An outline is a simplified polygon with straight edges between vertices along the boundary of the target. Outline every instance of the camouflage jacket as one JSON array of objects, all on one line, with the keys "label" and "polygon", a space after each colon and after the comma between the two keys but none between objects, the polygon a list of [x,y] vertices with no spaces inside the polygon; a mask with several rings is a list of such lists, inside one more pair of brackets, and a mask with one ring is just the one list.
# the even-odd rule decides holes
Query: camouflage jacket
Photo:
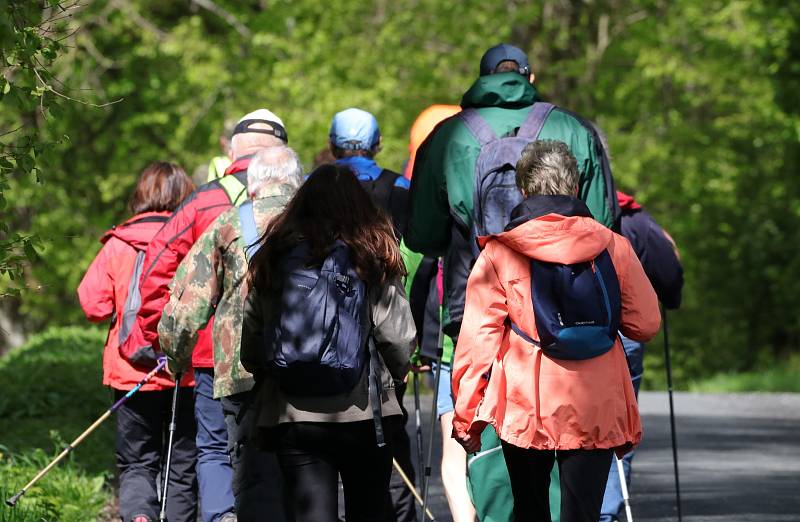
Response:
[{"label": "camouflage jacket", "polygon": [[[178,268],[170,286],[170,299],[163,312],[158,328],[160,346],[170,359],[169,366],[173,371],[190,367],[193,346],[197,343],[198,334],[213,316],[214,386],[214,397],[218,398],[250,390],[254,384],[253,376],[240,365],[240,354],[243,308],[247,293],[246,276],[247,266],[238,208],[234,207],[221,214],[195,243]],[[281,185],[265,188],[263,197],[255,200],[253,206],[255,219],[260,231],[264,230],[266,223],[280,212],[291,197],[295,189]]]}]

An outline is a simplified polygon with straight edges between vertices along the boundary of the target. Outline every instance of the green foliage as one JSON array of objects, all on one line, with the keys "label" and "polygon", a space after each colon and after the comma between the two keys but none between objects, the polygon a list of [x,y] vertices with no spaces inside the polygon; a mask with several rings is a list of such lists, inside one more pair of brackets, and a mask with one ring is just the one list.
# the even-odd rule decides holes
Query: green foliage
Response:
[{"label": "green foliage", "polygon": [[785,363],[777,364],[754,371],[736,373],[730,372],[723,372],[705,379],[700,378],[692,380],[688,387],[690,391],[716,393],[745,392],[783,392],[800,393],[800,356],[794,355]]},{"label": "green foliage", "polygon": [[[4,427],[0,436],[0,443],[15,454],[34,448],[50,448],[53,444],[53,432],[59,441],[71,441],[107,409],[111,403],[112,394],[101,385],[102,373],[101,360],[105,334],[95,328],[53,328],[31,337],[25,346],[0,359],[0,418],[4,419]],[[110,469],[113,464],[113,422],[107,422],[93,433],[91,444],[95,451],[81,451],[80,446],[75,453],[75,464],[92,473],[100,473]]]},{"label": "green foliage", "polygon": [[[0,440],[0,491],[5,499],[15,493],[106,410],[111,403],[112,395],[101,384],[101,360],[105,334],[97,329],[74,328],[55,328],[31,337],[25,346],[0,359],[0,418],[4,419]],[[107,485],[114,463],[114,420],[109,420],[98,428],[61,463],[25,494],[15,509],[0,506],[0,521],[33,520],[85,521],[93,518],[110,500],[110,489]]]},{"label": "green foliage", "polygon": [[[16,507],[10,508],[3,503],[0,507],[0,522],[33,521],[42,521],[81,522],[94,519],[109,501],[110,494],[103,475],[92,475],[76,466],[71,461],[54,469],[44,478],[29,490],[19,501]],[[17,492],[40,470],[47,465],[54,455],[38,450],[19,455],[6,455],[4,449],[0,459],[0,494],[4,500]]]},{"label": "green foliage", "polygon": [[[420,110],[433,103],[456,103],[475,77],[482,50],[503,39],[528,49],[539,89],[550,99],[599,123],[610,137],[616,183],[638,198],[677,240],[687,272],[684,308],[670,316],[676,383],[685,385],[692,376],[750,369],[797,351],[800,341],[796,296],[800,291],[800,260],[793,246],[800,241],[800,186],[791,179],[800,166],[800,110],[795,102],[800,83],[800,8],[797,3],[775,1],[605,0],[592,2],[411,0],[238,2],[219,0],[199,2],[98,0],[72,12],[62,23],[69,36],[42,79],[92,106],[63,99],[33,76],[15,81],[3,99],[0,129],[12,129],[22,121],[36,123],[19,131],[39,143],[60,144],[41,171],[42,185],[31,174],[9,177],[3,223],[22,238],[40,236],[39,257],[25,273],[26,288],[14,311],[31,332],[49,323],[66,324],[83,321],[73,292],[99,246],[96,241],[107,228],[126,217],[125,205],[140,169],[154,159],[174,160],[193,170],[218,153],[217,138],[225,122],[258,107],[269,107],[285,120],[291,144],[308,161],[325,145],[331,115],[348,106],[360,106],[376,114],[382,128],[384,149],[377,159],[388,168],[399,169],[405,159],[408,128]],[[661,349],[650,349],[651,375],[661,374]],[[48,116],[29,117],[43,102]],[[1,37],[3,49],[13,40]]]},{"label": "green foliage", "polygon": [[[0,87],[0,106],[3,116],[0,120],[0,212],[4,217],[8,211],[8,192],[12,181],[23,179],[39,180],[55,142],[41,132],[47,119],[57,106],[56,99],[57,93],[51,85],[54,79],[49,69],[62,50],[59,16],[72,7],[63,7],[59,1],[50,1],[43,5],[38,2],[14,0],[1,0],[0,5]],[[24,264],[37,260],[35,236],[17,233],[17,227],[10,228],[5,217],[0,223],[0,283],[5,282],[0,291],[17,294]]]}]

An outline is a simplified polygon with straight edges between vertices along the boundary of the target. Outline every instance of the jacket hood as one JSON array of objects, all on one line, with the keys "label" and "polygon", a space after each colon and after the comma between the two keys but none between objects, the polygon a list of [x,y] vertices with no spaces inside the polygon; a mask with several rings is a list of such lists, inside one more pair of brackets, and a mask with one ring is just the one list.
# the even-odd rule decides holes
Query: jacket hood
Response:
[{"label": "jacket hood", "polygon": [[518,108],[530,106],[540,98],[534,86],[529,83],[527,78],[515,72],[508,72],[479,77],[462,97],[461,106],[465,108],[497,107],[510,108]]},{"label": "jacket hood", "polygon": [[497,240],[512,249],[528,257],[547,262],[566,264],[572,264],[591,260],[607,248],[613,237],[612,231],[593,219],[586,205],[579,199],[568,196],[530,196],[514,209],[511,216],[512,220],[506,231],[500,234],[479,238],[481,247],[491,240]]},{"label": "jacket hood", "polygon": [[231,175],[242,171],[246,171],[251,161],[255,154],[250,155],[246,155],[238,158],[235,161],[231,162],[225,170],[223,175]]},{"label": "jacket hood", "polygon": [[116,225],[106,232],[101,239],[101,243],[106,243],[112,236],[128,244],[138,250],[145,250],[149,242],[161,228],[170,216],[172,212],[145,212],[132,217],[120,225]]},{"label": "jacket hood", "polygon": [[617,190],[616,193],[619,205],[621,210],[630,211],[638,210],[642,208],[640,204],[636,201],[634,197],[625,193],[621,191]]}]

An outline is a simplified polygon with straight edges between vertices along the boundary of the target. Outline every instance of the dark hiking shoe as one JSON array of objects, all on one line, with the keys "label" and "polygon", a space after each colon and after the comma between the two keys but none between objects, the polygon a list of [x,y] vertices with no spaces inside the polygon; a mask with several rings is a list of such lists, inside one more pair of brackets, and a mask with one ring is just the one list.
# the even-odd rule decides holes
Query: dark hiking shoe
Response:
[{"label": "dark hiking shoe", "polygon": [[221,517],[220,522],[237,522],[238,520],[237,515],[233,513],[226,513]]}]

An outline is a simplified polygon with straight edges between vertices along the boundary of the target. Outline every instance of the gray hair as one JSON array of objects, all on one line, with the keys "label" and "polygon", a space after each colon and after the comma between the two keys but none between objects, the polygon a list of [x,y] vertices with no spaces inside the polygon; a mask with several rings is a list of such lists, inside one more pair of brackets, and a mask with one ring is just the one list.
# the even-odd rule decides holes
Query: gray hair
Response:
[{"label": "gray hair", "polygon": [[255,155],[248,166],[247,175],[248,193],[251,198],[257,198],[262,190],[268,186],[277,184],[290,186],[296,190],[302,184],[304,171],[298,156],[292,149],[284,145],[280,145],[260,150]]},{"label": "gray hair", "polygon": [[576,160],[565,143],[560,141],[544,140],[529,143],[523,150],[521,156],[516,166],[516,182],[518,187],[529,195],[566,195],[573,196],[577,194],[579,177]]}]

